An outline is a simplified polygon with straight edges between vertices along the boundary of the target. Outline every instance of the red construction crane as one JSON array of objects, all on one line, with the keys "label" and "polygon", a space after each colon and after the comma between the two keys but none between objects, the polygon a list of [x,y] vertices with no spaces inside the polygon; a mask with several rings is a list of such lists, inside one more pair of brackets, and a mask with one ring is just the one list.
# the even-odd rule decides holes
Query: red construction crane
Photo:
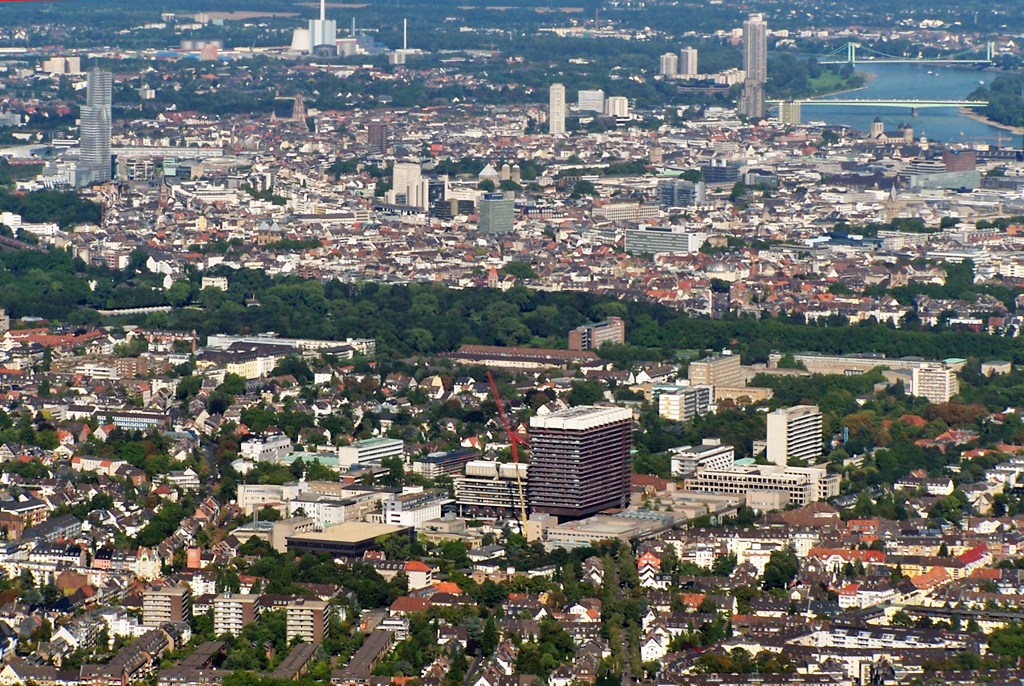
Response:
[{"label": "red construction crane", "polygon": [[515,465],[522,525],[521,532],[523,536],[527,537],[527,522],[528,518],[523,483],[520,470],[517,445],[529,446],[526,439],[514,432],[505,412],[496,383],[490,371],[488,371],[487,376],[500,418],[510,442],[513,461]]}]

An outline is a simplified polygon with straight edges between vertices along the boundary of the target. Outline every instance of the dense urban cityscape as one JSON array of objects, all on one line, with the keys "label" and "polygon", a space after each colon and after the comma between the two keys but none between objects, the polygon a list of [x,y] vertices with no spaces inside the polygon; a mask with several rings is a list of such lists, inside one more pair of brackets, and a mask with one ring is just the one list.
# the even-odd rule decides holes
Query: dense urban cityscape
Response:
[{"label": "dense urban cityscape", "polygon": [[89,3],[2,3],[0,18],[0,686],[552,686],[1024,684],[1024,222],[1024,22],[1015,3],[701,3],[685,0],[522,1],[500,7],[431,0],[360,4],[185,0],[147,5],[95,0]]}]

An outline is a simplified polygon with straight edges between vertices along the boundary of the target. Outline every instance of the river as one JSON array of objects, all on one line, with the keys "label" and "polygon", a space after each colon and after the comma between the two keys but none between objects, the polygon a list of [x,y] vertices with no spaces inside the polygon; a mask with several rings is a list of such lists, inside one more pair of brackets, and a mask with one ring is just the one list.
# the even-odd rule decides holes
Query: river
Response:
[{"label": "river", "polygon": [[[910,108],[851,106],[814,106],[803,107],[802,118],[803,122],[821,121],[833,126],[844,125],[866,132],[877,115],[885,124],[886,131],[894,131],[900,123],[906,123],[913,127],[915,137],[925,136],[930,140],[955,143],[987,143],[995,145],[1001,135],[1005,146],[1015,141],[1013,133],[963,115],[958,108],[920,108],[918,117],[912,117]],[[988,82],[995,77],[995,73],[969,67],[959,67],[928,64],[887,64],[864,62],[857,65],[857,70],[875,75],[863,89],[827,97],[839,101],[845,99],[879,99],[962,100],[981,85],[981,81]]]}]

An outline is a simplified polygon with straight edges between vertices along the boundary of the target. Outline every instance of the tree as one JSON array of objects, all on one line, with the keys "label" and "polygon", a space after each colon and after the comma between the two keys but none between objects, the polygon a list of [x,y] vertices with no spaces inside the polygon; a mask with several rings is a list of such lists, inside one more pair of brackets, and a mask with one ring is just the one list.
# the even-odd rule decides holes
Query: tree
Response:
[{"label": "tree", "polygon": [[788,549],[773,551],[765,567],[762,580],[764,590],[785,589],[796,576],[799,570],[799,564],[794,551]]},{"label": "tree", "polygon": [[486,656],[490,656],[494,651],[498,644],[498,638],[499,638],[493,613],[488,615],[487,619],[484,626],[480,641],[481,652]]}]

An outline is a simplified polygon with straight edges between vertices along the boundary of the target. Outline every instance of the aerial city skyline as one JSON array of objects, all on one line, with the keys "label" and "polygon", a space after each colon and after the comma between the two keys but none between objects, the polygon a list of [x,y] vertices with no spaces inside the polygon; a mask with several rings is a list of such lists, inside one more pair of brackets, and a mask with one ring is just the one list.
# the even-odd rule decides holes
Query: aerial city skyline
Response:
[{"label": "aerial city skyline", "polygon": [[1013,2],[798,3],[587,0],[578,4],[527,0],[513,7],[443,0],[348,4],[261,0],[141,4],[109,0],[77,3],[0,3],[0,683],[15,686],[892,686],[1024,683],[1020,617],[1024,516],[1024,19]]}]

